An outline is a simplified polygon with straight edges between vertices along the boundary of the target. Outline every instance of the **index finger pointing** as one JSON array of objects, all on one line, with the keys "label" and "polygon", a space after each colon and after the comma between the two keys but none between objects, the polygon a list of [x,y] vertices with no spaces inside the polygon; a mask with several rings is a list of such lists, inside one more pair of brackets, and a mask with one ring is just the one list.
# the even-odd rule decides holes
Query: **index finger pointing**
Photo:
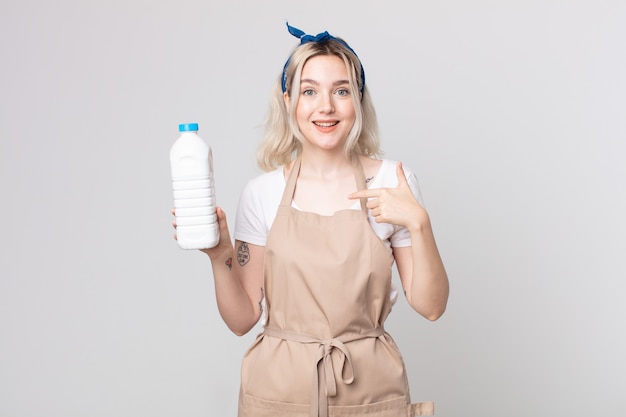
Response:
[{"label": "index finger pointing", "polygon": [[349,194],[348,198],[351,199],[364,198],[368,198],[377,197],[380,195],[380,191],[377,189],[365,189],[360,191],[359,191]]}]

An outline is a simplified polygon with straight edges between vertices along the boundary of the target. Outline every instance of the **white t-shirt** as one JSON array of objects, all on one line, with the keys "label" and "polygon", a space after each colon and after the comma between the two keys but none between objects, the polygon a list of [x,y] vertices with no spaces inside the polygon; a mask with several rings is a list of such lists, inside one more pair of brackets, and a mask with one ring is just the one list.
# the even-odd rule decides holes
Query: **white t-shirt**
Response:
[{"label": "white t-shirt", "polygon": [[[250,180],[244,188],[241,194],[235,220],[234,239],[260,246],[265,246],[267,237],[276,215],[286,183],[282,166],[275,170],[258,176]],[[405,227],[384,223],[376,223],[372,216],[368,215],[370,224],[374,231],[388,247],[406,247],[411,245],[409,233]],[[383,159],[379,171],[367,184],[367,188],[386,188],[397,187],[398,182],[396,174],[396,161]],[[414,172],[403,165],[404,171],[411,191],[420,204],[423,204],[417,178]],[[360,200],[356,199],[351,209],[360,210]],[[298,208],[292,201],[292,207]]]}]

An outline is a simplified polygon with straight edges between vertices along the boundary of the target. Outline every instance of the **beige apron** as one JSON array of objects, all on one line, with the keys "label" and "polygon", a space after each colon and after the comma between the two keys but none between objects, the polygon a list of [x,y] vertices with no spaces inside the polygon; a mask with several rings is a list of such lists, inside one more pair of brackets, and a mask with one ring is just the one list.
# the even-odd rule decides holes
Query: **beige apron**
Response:
[{"label": "beige apron", "polygon": [[[383,324],[391,310],[390,290],[393,258],[391,253],[369,225],[365,200],[361,199],[361,210],[348,209],[339,211],[332,216],[324,216],[291,208],[291,204],[300,167],[299,157],[289,176],[277,214],[268,236],[265,252],[265,270],[266,324],[263,331],[245,354],[242,365],[239,417],[324,417],[351,416],[402,417],[433,414],[433,402],[410,404],[408,382],[402,357],[391,336],[384,331]],[[358,157],[353,157],[358,190],[365,187],[364,175]]]}]

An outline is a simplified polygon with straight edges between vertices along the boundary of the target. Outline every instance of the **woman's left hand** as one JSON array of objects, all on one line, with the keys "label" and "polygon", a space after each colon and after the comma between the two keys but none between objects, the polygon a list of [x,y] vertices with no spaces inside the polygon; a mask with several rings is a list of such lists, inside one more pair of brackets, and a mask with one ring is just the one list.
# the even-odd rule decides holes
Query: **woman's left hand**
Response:
[{"label": "woman's left hand", "polygon": [[418,202],[413,195],[408,183],[402,167],[402,163],[398,162],[396,169],[396,173],[398,180],[398,184],[396,188],[387,188],[365,189],[348,195],[350,199],[367,198],[368,200],[366,205],[369,210],[371,215],[377,223],[388,223],[407,227],[420,229],[424,224],[430,222],[426,211]]}]

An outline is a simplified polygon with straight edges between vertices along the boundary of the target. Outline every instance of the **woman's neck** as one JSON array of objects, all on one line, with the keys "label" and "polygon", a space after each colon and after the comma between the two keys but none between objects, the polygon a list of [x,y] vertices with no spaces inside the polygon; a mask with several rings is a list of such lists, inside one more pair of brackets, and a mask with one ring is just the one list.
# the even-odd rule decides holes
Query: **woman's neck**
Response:
[{"label": "woman's neck", "polygon": [[308,178],[317,178],[329,181],[345,177],[347,175],[353,175],[353,169],[351,156],[347,155],[343,152],[309,152],[303,151],[301,155],[301,161],[300,176]]}]

